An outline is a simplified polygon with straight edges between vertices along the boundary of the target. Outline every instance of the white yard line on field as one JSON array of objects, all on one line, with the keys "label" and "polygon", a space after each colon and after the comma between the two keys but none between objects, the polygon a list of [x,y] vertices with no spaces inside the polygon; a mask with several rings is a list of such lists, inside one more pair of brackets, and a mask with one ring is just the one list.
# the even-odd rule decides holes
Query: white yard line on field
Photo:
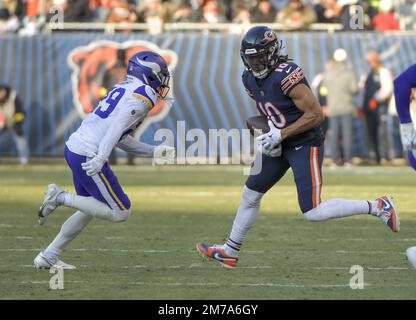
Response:
[{"label": "white yard line on field", "polygon": [[[217,269],[221,266],[208,263],[192,263],[191,265],[187,266],[183,265],[161,266],[138,265],[124,266],[121,268],[126,269],[196,269],[200,268],[205,269]],[[264,265],[265,266],[260,265],[258,266],[241,266],[237,268],[242,269],[270,269],[274,268],[272,266]]]},{"label": "white yard line on field", "polygon": [[[186,253],[195,254],[197,250],[167,250],[145,249],[121,249],[99,248],[98,249],[92,248],[72,248],[67,251],[82,252],[106,252],[129,253],[149,253],[153,254],[174,253]],[[337,254],[342,254],[377,255],[396,254],[405,255],[405,251],[389,251],[377,250],[365,251],[361,250],[357,251],[339,250],[320,250],[318,251],[325,252],[329,252]],[[265,250],[248,250],[244,253],[253,254],[288,254],[290,250],[273,250],[269,251]],[[42,251],[42,248],[0,248],[0,252],[27,252]],[[297,254],[314,253],[318,250],[294,250],[296,251],[290,252],[293,254]]]},{"label": "white yard line on field", "polygon": [[[343,242],[350,241],[365,241],[363,242],[373,241],[380,242],[385,241],[385,239],[379,238],[318,238],[317,241],[326,242],[331,242],[338,241],[342,240]],[[387,241],[400,242],[415,242],[416,244],[416,238],[404,238],[402,239],[390,239]]]},{"label": "white yard line on field", "polygon": [[[312,289],[331,289],[335,288],[344,289],[350,289],[350,284],[307,284],[285,283],[275,283],[271,282],[261,283],[227,283],[205,282],[133,282],[129,282],[128,285],[145,286],[170,287],[190,287],[188,286],[197,287],[251,287],[278,288]],[[393,284],[380,285],[376,285],[369,283],[364,283],[364,287],[380,288],[386,288],[397,287],[401,288],[408,287],[413,287],[413,285],[397,285]],[[21,281],[22,284],[49,285],[50,281]],[[87,284],[90,282],[86,280],[80,281],[73,281],[65,280],[65,283],[78,283]],[[112,285],[118,285],[121,283],[106,281],[102,281],[101,284]]]},{"label": "white yard line on field", "polygon": [[[290,283],[286,284],[276,283],[222,283],[209,282],[191,283],[181,282],[164,283],[147,282],[149,283],[141,282],[133,282],[129,284],[144,286],[163,286],[185,287],[189,286],[212,287],[232,286],[235,287],[268,287],[291,288],[348,288],[351,286],[348,284],[313,284],[309,285],[305,284],[296,284]],[[372,286],[368,283],[364,283],[364,286]]]},{"label": "white yard line on field", "polygon": [[[121,268],[126,269],[196,269],[200,268],[205,269],[218,269],[220,265],[216,265],[208,263],[193,263],[189,266],[181,265],[159,266],[143,265],[131,265],[121,266]],[[402,270],[408,270],[412,268],[408,267],[388,266],[387,267],[365,266],[364,265],[364,269],[373,270],[371,271],[394,270],[398,271]],[[348,270],[352,267],[322,266],[317,266],[313,267],[307,267],[303,269],[318,270]],[[279,269],[279,266],[261,265],[254,266],[239,266],[238,269]],[[19,265],[16,267],[27,268],[34,268],[34,265],[30,264],[26,264],[24,265]],[[92,267],[96,268],[96,266],[81,265],[80,267],[87,268]],[[1,267],[7,267],[10,265],[1,265]]]},{"label": "white yard line on field", "polygon": [[[43,280],[41,281],[21,281],[20,284],[45,284],[49,285],[50,283],[50,281]],[[85,281],[68,280],[65,280],[65,283],[84,283]]]},{"label": "white yard line on field", "polygon": [[[362,268],[375,271],[388,270],[408,270],[411,268],[405,267],[394,267],[396,266],[379,267],[365,266]],[[349,267],[337,267],[321,266],[323,267],[317,266],[319,267],[312,267],[309,269],[316,270],[350,270],[351,266]],[[308,269],[310,268],[306,268],[304,269]]]}]

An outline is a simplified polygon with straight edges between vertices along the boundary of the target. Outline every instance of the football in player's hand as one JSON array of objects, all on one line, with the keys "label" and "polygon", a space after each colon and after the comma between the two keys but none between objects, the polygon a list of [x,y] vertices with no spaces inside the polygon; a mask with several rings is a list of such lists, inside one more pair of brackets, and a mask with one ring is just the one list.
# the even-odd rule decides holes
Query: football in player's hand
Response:
[{"label": "football in player's hand", "polygon": [[247,126],[250,131],[250,132],[253,136],[255,131],[261,134],[269,132],[270,129],[268,123],[268,119],[266,116],[260,115],[259,116],[255,116],[248,118],[246,122]]}]

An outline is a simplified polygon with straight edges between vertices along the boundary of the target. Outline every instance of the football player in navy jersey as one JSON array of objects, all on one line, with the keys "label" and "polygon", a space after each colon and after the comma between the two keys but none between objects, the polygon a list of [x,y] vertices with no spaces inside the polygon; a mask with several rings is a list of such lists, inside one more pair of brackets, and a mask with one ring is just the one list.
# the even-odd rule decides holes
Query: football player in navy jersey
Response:
[{"label": "football player in navy jersey", "polygon": [[246,69],[242,79],[248,94],[256,103],[259,112],[268,118],[270,132],[260,135],[257,139],[262,148],[262,165],[260,174],[252,173],[247,180],[243,189],[241,202],[234,221],[231,233],[224,245],[197,244],[197,249],[202,255],[213,259],[230,268],[236,268],[241,246],[248,232],[253,225],[259,212],[260,202],[264,194],[284,176],[288,169],[292,169],[297,189],[299,206],[307,221],[320,221],[360,214],[369,214],[380,218],[394,232],[399,231],[399,216],[390,197],[385,196],[372,200],[357,200],[335,199],[321,202],[323,147],[324,136],[320,124],[324,119],[321,106],[312,92],[302,69],[281,52],[282,45],[277,36],[271,29],[265,26],[257,26],[250,29],[243,38],[240,53]]}]

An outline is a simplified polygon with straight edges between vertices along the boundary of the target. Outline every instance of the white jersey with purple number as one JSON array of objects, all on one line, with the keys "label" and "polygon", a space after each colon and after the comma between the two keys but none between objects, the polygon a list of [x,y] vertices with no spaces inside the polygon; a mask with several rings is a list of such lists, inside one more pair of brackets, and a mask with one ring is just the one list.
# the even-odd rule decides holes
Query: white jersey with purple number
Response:
[{"label": "white jersey with purple number", "polygon": [[77,154],[92,157],[95,155],[99,155],[105,159],[107,159],[111,151],[117,144],[122,143],[125,138],[133,134],[155,104],[157,99],[156,92],[149,86],[137,79],[129,76],[126,81],[120,83],[114,86],[108,93],[99,103],[92,113],[87,116],[82,122],[81,126],[71,135],[66,144],[69,150]]}]

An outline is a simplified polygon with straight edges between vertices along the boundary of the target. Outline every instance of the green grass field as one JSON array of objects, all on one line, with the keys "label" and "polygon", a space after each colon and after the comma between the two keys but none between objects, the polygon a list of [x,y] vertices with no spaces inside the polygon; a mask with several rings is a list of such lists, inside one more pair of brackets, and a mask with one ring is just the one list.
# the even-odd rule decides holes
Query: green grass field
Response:
[{"label": "green grass field", "polygon": [[[222,243],[228,235],[239,202],[241,189],[245,180],[241,167],[226,166],[206,167],[182,167],[118,166],[114,169],[132,202],[132,217],[124,224],[112,224],[105,221],[93,220],[80,236],[68,247],[61,257],[64,261],[76,265],[79,269],[65,271],[65,290],[52,290],[48,287],[51,274],[46,270],[35,270],[31,263],[37,253],[48,245],[72,210],[59,208],[43,227],[37,224],[37,212],[47,183],[55,182],[72,191],[70,172],[65,165],[35,165],[27,167],[4,165],[0,167],[0,299],[7,299],[416,299],[416,270],[411,269],[403,254],[408,246],[416,246],[416,223],[415,198],[416,175],[408,168],[366,168],[342,169],[324,172],[323,200],[336,197],[372,199],[387,192],[395,198],[395,203],[400,212],[402,229],[395,235],[377,218],[366,216],[358,216],[314,224],[304,220],[298,207],[295,187],[290,173],[264,197],[260,215],[253,230],[249,234],[240,256],[239,269],[233,270],[224,269],[214,262],[203,260],[195,250],[196,241]],[[364,269],[365,289],[353,291],[349,286],[351,276],[350,269],[354,265],[361,265]]]}]

